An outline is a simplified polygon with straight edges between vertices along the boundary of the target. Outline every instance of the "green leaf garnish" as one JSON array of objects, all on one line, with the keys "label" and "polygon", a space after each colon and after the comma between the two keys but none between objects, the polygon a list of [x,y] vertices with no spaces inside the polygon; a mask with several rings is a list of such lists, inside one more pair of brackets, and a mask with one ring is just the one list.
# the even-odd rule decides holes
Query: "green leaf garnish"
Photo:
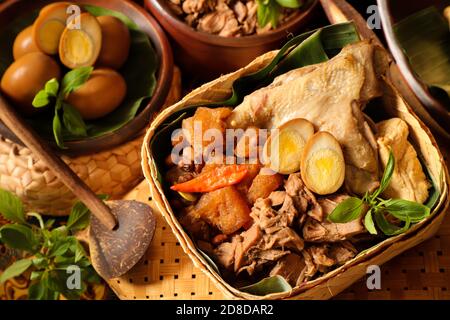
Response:
[{"label": "green leaf garnish", "polygon": [[40,90],[36,95],[33,100],[32,103],[33,107],[38,108],[44,107],[48,105],[50,103],[50,99],[49,95],[44,91],[46,90]]},{"label": "green leaf garnish", "polygon": [[410,220],[411,223],[416,223],[421,221],[430,215],[430,208],[424,205],[411,201],[400,199],[392,199],[382,202],[384,209],[399,220],[404,221]]},{"label": "green leaf garnish", "polygon": [[86,125],[80,114],[78,110],[69,104],[63,102],[63,122],[64,126],[71,134],[75,136],[86,137],[87,133]]},{"label": "green leaf garnish", "polygon": [[388,186],[391,180],[392,176],[395,166],[395,161],[394,156],[392,151],[390,151],[389,158],[382,177],[379,188],[373,193],[372,192],[371,198],[372,200],[378,197]]},{"label": "green leaf garnish", "polygon": [[370,209],[366,214],[364,220],[364,224],[365,228],[369,231],[369,233],[374,235],[378,234],[373,220],[372,209]]},{"label": "green leaf garnish", "polygon": [[302,6],[303,2],[302,0],[276,0],[277,3],[281,6],[286,8],[290,8],[294,9],[298,8]]},{"label": "green leaf garnish", "polygon": [[58,93],[59,89],[59,83],[57,79],[54,78],[50,80],[45,84],[44,90],[47,95],[52,97],[56,97]]},{"label": "green leaf garnish", "polygon": [[377,225],[384,234],[388,236],[392,236],[400,234],[406,232],[410,227],[410,221],[408,218],[405,222],[403,227],[399,227],[395,225],[390,223],[386,218],[384,214],[381,210],[375,210],[374,215]]},{"label": "green leaf garnish", "polygon": [[339,223],[344,223],[349,222],[356,219],[360,217],[364,211],[365,207],[364,205],[364,201],[358,198],[354,197],[350,197],[337,205],[336,207],[328,217],[327,219],[332,222]]},{"label": "green leaf garnish", "polygon": [[53,120],[53,131],[55,140],[59,148],[60,147],[62,149],[66,149],[65,145],[64,144],[62,133],[62,125],[59,116],[57,112],[56,111]]},{"label": "green leaf garnish", "polygon": [[80,67],[70,71],[66,73],[61,82],[61,87],[62,85],[61,91],[64,99],[73,91],[74,91],[84,84],[89,78],[93,70],[93,67]]}]

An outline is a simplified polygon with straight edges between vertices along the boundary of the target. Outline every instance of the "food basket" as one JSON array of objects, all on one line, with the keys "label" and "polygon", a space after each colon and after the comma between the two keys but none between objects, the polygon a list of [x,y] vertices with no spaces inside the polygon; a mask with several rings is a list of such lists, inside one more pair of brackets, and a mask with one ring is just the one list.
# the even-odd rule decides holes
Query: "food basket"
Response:
[{"label": "food basket", "polygon": [[177,219],[158,179],[158,171],[155,163],[155,157],[150,146],[151,140],[160,127],[170,116],[188,106],[193,106],[223,101],[229,97],[232,91],[232,86],[235,80],[258,71],[265,67],[273,60],[278,52],[274,51],[261,56],[256,59],[247,66],[235,72],[221,77],[196,89],[179,102],[165,110],[153,121],[144,139],[142,154],[142,164],[146,179],[149,183],[152,197],[183,249],[199,269],[203,271],[225,296],[234,299],[327,299],[334,296],[365,275],[370,265],[380,265],[410,248],[424,241],[436,233],[444,218],[448,204],[448,172],[443,158],[432,135],[429,130],[416,115],[389,79],[389,70],[382,79],[383,95],[379,102],[384,113],[391,117],[398,117],[402,119],[408,124],[410,135],[410,141],[421,156],[424,164],[433,180],[435,187],[439,192],[439,196],[430,216],[410,229],[406,233],[387,239],[364,251],[360,252],[357,256],[340,267],[316,279],[302,284],[287,292],[268,294],[264,296],[259,296],[240,291],[223,280],[214,267],[197,248]]}]

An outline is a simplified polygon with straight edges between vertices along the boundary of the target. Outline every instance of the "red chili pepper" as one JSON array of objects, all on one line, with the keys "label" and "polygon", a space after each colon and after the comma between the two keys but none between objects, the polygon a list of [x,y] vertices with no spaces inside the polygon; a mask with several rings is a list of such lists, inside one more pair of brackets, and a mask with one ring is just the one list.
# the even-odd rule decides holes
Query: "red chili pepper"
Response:
[{"label": "red chili pepper", "polygon": [[224,166],[220,166],[201,174],[195,178],[186,182],[174,185],[171,188],[171,190],[182,192],[208,192],[216,190],[224,187],[233,185],[239,183],[246,175],[248,171],[245,165],[226,165]]}]

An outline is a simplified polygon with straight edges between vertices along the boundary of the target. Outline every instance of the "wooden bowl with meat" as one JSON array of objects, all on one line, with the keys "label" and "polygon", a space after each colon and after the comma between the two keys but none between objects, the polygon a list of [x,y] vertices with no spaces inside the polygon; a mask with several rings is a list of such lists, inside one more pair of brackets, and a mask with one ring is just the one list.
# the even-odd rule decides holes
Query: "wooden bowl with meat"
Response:
[{"label": "wooden bowl with meat", "polygon": [[182,247],[197,267],[204,271],[226,296],[236,299],[327,299],[337,294],[366,274],[369,266],[381,264],[433,235],[443,220],[449,201],[448,193],[449,179],[444,160],[431,133],[415,114],[389,80],[390,58],[385,49],[370,40],[362,40],[353,23],[343,23],[329,26],[295,37],[279,50],[262,55],[240,70],[221,77],[193,91],[178,103],[163,111],[152,123],[145,137],[142,152],[144,174],[150,186],[153,199],[175,234]]},{"label": "wooden bowl with meat", "polygon": [[[318,0],[272,0],[263,2],[270,4],[270,8],[266,8],[262,1],[250,0],[229,1],[219,0],[198,1],[194,0],[146,0],[144,4],[172,38],[176,59],[182,68],[192,74],[208,80],[243,67],[259,56],[268,51],[278,48],[287,40],[290,35],[295,34],[313,18],[314,12],[318,5]],[[258,3],[265,8],[259,15],[267,17],[263,19],[258,17],[257,9]],[[284,6],[278,4],[284,2]]]}]

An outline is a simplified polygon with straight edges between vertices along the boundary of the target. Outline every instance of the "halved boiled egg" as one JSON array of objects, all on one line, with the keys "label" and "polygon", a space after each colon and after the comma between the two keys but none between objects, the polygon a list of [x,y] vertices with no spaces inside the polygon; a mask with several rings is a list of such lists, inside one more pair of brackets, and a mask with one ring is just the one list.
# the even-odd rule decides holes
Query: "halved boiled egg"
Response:
[{"label": "halved boiled egg", "polygon": [[301,176],[306,186],[312,191],[320,195],[330,194],[336,192],[343,184],[345,176],[345,165],[343,153],[340,145],[334,136],[327,132],[318,132],[309,140],[304,149],[301,162]]},{"label": "halved boiled egg", "polygon": [[38,17],[33,25],[33,38],[36,45],[41,51],[47,54],[52,55],[57,53],[61,35],[66,26],[67,14],[67,9],[71,4],[67,2],[57,2],[48,5],[41,9]]},{"label": "halved boiled egg", "polygon": [[[101,27],[97,19],[89,13],[82,13],[79,18],[80,22],[80,28],[72,28],[69,24],[62,34],[59,45],[59,55],[62,63],[69,68],[73,69],[79,67],[92,66],[96,61],[100,53],[102,41],[102,34]],[[71,22],[75,23],[75,19]]]},{"label": "halved boiled egg", "polygon": [[299,118],[288,121],[281,126],[280,125],[277,132],[269,137],[264,147],[264,162],[273,170],[279,173],[288,174],[299,171],[300,167],[303,150],[307,142],[314,133],[314,126],[307,120]]}]

